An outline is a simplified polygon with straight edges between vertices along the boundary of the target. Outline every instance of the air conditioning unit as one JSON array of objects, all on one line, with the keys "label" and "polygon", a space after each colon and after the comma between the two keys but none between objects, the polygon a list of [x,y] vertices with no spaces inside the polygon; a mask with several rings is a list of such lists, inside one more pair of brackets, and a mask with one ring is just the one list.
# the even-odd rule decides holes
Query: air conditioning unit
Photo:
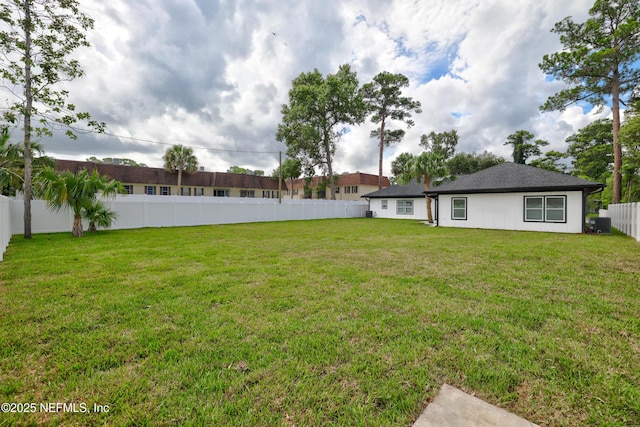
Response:
[{"label": "air conditioning unit", "polygon": [[596,218],[591,218],[590,223],[592,232],[600,234],[611,234],[611,218],[605,217],[598,217]]}]

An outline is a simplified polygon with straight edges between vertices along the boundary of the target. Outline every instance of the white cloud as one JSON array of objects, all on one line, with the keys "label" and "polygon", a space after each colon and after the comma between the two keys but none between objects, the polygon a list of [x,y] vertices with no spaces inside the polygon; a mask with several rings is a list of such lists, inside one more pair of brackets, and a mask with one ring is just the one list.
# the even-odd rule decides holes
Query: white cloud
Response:
[{"label": "white cloud", "polygon": [[[541,113],[537,107],[560,86],[547,82],[538,67],[543,55],[560,49],[558,35],[550,32],[553,24],[570,14],[583,21],[593,0],[565,2],[546,0],[515,2],[508,0],[357,1],[289,2],[270,0],[262,2],[211,2],[203,0],[140,0],[85,1],[81,4],[97,24],[89,36],[93,47],[77,52],[86,76],[67,85],[77,106],[106,122],[111,133],[135,138],[210,148],[195,150],[202,164],[210,170],[224,170],[232,164],[270,171],[277,166],[277,152],[287,148],[275,140],[281,105],[287,102],[292,78],[316,68],[324,74],[336,72],[340,64],[350,63],[364,84],[380,71],[403,73],[412,80],[404,94],[422,102],[423,113],[414,117],[416,125],[408,130],[404,142],[385,151],[385,173],[389,173],[391,160],[404,151],[418,153],[420,134],[456,129],[461,137],[458,151],[489,151],[509,158],[510,150],[502,145],[508,135],[523,128],[550,142],[549,148],[563,150],[565,137],[609,111],[597,114],[573,107],[563,112]],[[75,142],[57,136],[51,141],[43,141],[49,154],[63,158],[84,158],[90,156],[128,157],[158,167],[166,145],[102,136],[82,136]],[[377,146],[368,134],[375,126],[368,122],[354,129],[339,143],[334,169],[341,172],[357,171],[377,173]]]}]

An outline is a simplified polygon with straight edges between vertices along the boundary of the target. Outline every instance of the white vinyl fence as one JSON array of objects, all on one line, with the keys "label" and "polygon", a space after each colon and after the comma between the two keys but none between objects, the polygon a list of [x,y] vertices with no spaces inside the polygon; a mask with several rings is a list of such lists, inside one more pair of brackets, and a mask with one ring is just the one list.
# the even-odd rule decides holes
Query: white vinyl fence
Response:
[{"label": "white vinyl fence", "polygon": [[12,234],[11,231],[11,224],[10,209],[11,199],[0,195],[0,261],[4,260],[3,259],[3,255],[9,243]]},{"label": "white vinyl fence", "polygon": [[640,241],[640,203],[626,203],[624,204],[610,204],[605,215],[601,210],[601,216],[606,216],[611,218],[611,226],[624,233],[635,238],[636,240]]},{"label": "white vinyl fence", "polygon": [[[369,204],[365,201],[297,200],[283,199],[281,204],[275,199],[227,197],[229,198],[207,197],[127,195],[119,195],[114,199],[104,201],[106,207],[116,212],[118,217],[110,229],[130,229],[134,228],[186,226],[258,222],[339,218],[359,218],[364,217]],[[32,200],[32,233],[71,232],[73,216],[68,209],[53,213],[42,200]],[[0,261],[11,236],[23,233],[23,200],[1,197],[0,202]],[[84,221],[85,231],[88,224]]]}]

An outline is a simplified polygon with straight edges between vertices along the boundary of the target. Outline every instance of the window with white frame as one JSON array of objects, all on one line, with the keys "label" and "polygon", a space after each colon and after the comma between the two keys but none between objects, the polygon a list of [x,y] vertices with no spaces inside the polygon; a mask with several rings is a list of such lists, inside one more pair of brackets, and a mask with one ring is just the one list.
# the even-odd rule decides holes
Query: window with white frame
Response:
[{"label": "window with white frame", "polygon": [[204,188],[194,188],[194,196],[203,196],[204,194]]},{"label": "window with white frame", "polygon": [[452,220],[467,220],[467,197],[453,197],[451,200]]},{"label": "window with white frame", "polygon": [[133,185],[124,184],[124,188],[127,194],[133,194]]},{"label": "window with white frame", "polygon": [[413,215],[413,201],[411,200],[398,200],[396,204],[396,214],[401,215]]},{"label": "window with white frame", "polygon": [[191,188],[189,187],[182,187],[181,190],[181,195],[184,196],[190,196],[191,194]]},{"label": "window with white frame", "polygon": [[163,195],[170,195],[170,187],[166,186],[161,186],[160,189],[160,194]]},{"label": "window with white frame", "polygon": [[351,193],[356,194],[358,193],[358,186],[356,185],[357,186],[352,186],[351,189]]},{"label": "window with white frame", "polygon": [[150,195],[155,195],[156,193],[156,186],[145,186],[145,194]]},{"label": "window with white frame", "polygon": [[388,209],[388,200],[381,200],[381,209]]},{"label": "window with white frame", "polygon": [[558,222],[562,223],[566,222],[566,196],[524,196],[524,222]]}]

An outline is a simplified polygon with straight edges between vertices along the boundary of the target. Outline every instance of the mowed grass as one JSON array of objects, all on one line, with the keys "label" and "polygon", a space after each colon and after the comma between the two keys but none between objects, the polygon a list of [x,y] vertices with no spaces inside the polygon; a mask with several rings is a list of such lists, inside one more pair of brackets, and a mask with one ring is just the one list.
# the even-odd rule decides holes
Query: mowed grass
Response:
[{"label": "mowed grass", "polygon": [[[433,228],[418,222],[376,219],[351,219],[112,231],[103,231],[74,240],[69,233],[36,235],[30,242],[15,235],[0,266],[0,402],[85,404],[89,413],[47,412],[38,407],[37,413],[0,413],[0,425],[233,425],[260,426],[327,425],[400,426],[412,424],[445,382],[544,426],[627,426],[640,424],[640,243],[626,237]],[[93,412],[94,404],[108,406],[109,412]]]}]

